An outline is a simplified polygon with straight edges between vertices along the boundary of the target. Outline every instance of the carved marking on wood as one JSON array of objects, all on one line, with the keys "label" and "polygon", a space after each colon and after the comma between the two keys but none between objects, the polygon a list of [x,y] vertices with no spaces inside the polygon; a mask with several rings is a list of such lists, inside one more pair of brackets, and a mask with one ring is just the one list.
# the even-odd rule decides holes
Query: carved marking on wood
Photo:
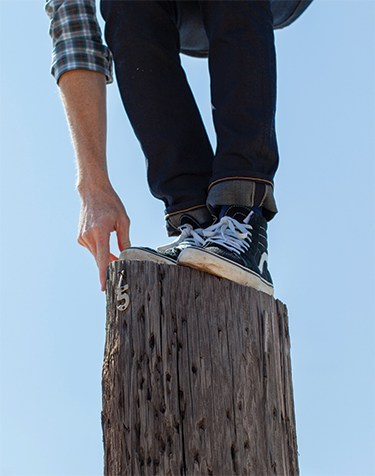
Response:
[{"label": "carved marking on wood", "polygon": [[[127,284],[123,285],[124,276],[124,272],[123,269],[120,273],[120,278],[118,286],[116,290],[117,296],[117,309],[120,311],[125,311],[128,307],[130,302],[130,298],[127,292],[129,289],[129,285]],[[125,302],[121,304],[119,303],[124,300]]]}]

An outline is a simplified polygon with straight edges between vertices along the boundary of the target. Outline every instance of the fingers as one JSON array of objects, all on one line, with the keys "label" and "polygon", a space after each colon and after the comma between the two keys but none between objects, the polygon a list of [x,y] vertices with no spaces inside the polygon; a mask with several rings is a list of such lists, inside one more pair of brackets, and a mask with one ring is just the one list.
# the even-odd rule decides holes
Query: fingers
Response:
[{"label": "fingers", "polygon": [[118,220],[115,226],[102,223],[86,231],[79,234],[78,240],[79,244],[87,248],[95,259],[99,272],[99,278],[101,291],[105,291],[106,270],[109,263],[118,260],[116,256],[110,252],[110,233],[113,229],[117,234],[117,240],[120,251],[130,246],[129,233],[129,229],[130,221],[125,213],[125,216]]},{"label": "fingers", "polygon": [[105,230],[93,229],[79,236],[78,240],[79,244],[80,244],[88,249],[94,257],[99,271],[99,278],[101,290],[104,291],[105,289],[106,269],[110,261],[112,261],[117,258],[110,253],[110,248],[109,243],[110,233]]},{"label": "fingers", "polygon": [[99,270],[99,279],[100,283],[101,291],[105,291],[106,274],[106,270],[110,260],[109,234],[104,241],[100,241],[97,245],[98,247],[96,256],[94,256]]},{"label": "fingers", "polygon": [[99,271],[99,278],[102,291],[105,290],[106,269],[109,263],[118,258],[110,252],[110,236],[111,232],[116,232],[117,236],[117,240],[120,251],[130,246],[129,233],[130,221],[123,205],[113,189],[99,188],[95,192],[82,190],[80,192],[82,201],[79,228],[78,242],[89,250],[95,258]]},{"label": "fingers", "polygon": [[131,246],[129,236],[130,219],[126,216],[121,221],[118,225],[116,232],[117,232],[117,239],[118,247],[121,253],[124,249],[125,249]]}]

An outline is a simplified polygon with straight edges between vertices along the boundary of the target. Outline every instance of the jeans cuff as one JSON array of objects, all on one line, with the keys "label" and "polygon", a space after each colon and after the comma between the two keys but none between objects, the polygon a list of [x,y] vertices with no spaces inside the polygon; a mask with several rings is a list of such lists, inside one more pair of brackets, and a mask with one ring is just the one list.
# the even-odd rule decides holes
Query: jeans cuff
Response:
[{"label": "jeans cuff", "polygon": [[211,224],[213,220],[212,215],[205,205],[199,205],[201,206],[194,207],[169,214],[166,215],[166,227],[168,236],[176,236],[180,235],[180,231],[178,228],[180,225],[180,220],[183,215],[188,215],[195,219],[199,224]]},{"label": "jeans cuff", "polygon": [[216,216],[221,206],[228,205],[236,205],[250,207],[262,207],[263,214],[267,221],[271,220],[277,212],[277,208],[273,192],[273,187],[266,183],[249,180],[230,179],[214,184],[209,191],[206,204],[208,209],[214,215]]}]

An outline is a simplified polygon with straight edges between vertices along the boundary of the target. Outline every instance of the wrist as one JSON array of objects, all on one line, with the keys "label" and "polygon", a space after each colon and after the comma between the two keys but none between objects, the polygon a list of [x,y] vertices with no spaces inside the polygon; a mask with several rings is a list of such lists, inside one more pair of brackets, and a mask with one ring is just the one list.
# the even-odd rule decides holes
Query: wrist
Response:
[{"label": "wrist", "polygon": [[95,173],[97,174],[92,173],[79,176],[77,180],[76,187],[80,195],[86,194],[88,192],[92,192],[98,190],[113,189],[109,179],[108,174],[103,172],[101,173]]}]

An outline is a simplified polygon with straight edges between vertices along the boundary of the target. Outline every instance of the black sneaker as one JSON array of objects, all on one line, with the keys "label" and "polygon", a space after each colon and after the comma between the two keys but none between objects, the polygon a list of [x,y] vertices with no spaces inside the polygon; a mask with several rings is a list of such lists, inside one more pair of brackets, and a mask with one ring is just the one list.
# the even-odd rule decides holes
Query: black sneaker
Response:
[{"label": "black sneaker", "polygon": [[230,206],[218,223],[204,230],[204,234],[206,238],[204,247],[199,247],[192,246],[185,249],[178,258],[178,264],[188,266],[235,282],[243,285],[252,287],[273,296],[273,286],[271,277],[267,267],[267,223],[263,215],[252,211],[247,207]]},{"label": "black sneaker", "polygon": [[180,224],[179,229],[181,233],[177,239],[173,242],[159,247],[155,250],[145,247],[131,247],[124,250],[120,255],[119,260],[129,260],[152,261],[161,264],[167,264],[176,265],[178,257],[180,254],[186,247],[191,246],[199,247],[203,245],[205,240],[203,228],[191,217],[187,215],[183,215],[180,220]]}]

